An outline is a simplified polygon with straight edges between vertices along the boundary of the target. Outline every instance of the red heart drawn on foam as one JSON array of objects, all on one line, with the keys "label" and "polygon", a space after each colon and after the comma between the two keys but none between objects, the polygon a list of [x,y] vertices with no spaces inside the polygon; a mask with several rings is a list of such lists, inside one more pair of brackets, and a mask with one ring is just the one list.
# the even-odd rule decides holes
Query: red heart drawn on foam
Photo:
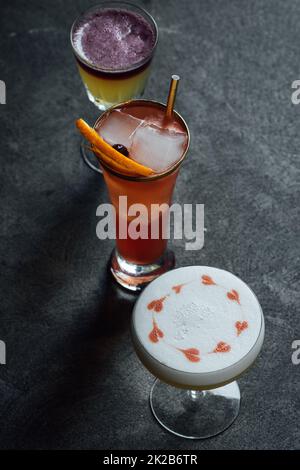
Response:
[{"label": "red heart drawn on foam", "polygon": [[235,301],[239,303],[240,303],[239,296],[238,292],[235,290],[233,289],[229,292],[227,292],[227,296],[230,300]]},{"label": "red heart drawn on foam", "polygon": [[248,326],[249,326],[247,321],[237,321],[235,324],[235,326],[237,330],[237,335],[239,336],[244,330],[248,328]]},{"label": "red heart drawn on foam", "polygon": [[215,285],[215,283],[211,277],[207,275],[202,275],[202,283],[205,285]]}]

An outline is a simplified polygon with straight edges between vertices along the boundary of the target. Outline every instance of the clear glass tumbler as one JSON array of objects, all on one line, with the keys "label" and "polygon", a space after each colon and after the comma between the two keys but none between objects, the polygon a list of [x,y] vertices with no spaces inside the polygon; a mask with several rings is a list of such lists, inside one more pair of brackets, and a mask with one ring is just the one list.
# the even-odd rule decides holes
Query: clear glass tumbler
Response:
[{"label": "clear glass tumbler", "polygon": [[[103,2],[89,9],[80,15],[74,22],[71,29],[70,37],[72,49],[75,57],[80,75],[90,101],[99,109],[103,111],[118,103],[134,98],[138,98],[142,96],[144,92],[150,72],[151,63],[158,41],[158,29],[155,21],[151,15],[142,8],[127,2],[121,2],[113,1],[111,2]],[[144,22],[153,33],[153,39],[146,53],[141,60],[134,61],[126,66],[117,66],[115,63],[109,67],[88,59],[82,48],[76,39],[78,30],[92,18],[99,14],[101,15],[104,11],[129,12],[137,22],[132,28],[138,28],[138,22]],[[95,166],[95,158],[93,154],[87,150],[82,142],[81,147],[82,157],[87,165],[94,170],[101,173],[101,170],[97,164]],[[126,42],[126,38],[130,36],[130,28],[124,33],[125,25],[119,31],[121,39]],[[141,31],[137,36],[142,42],[143,38],[143,24],[141,23]],[[89,47],[94,48],[98,37],[94,37],[94,45],[92,40]],[[113,62],[114,54],[114,50],[108,51],[108,55],[111,55]],[[134,46],[129,43],[128,47],[136,48],[138,44]],[[98,35],[103,34],[99,30]]]},{"label": "clear glass tumbler", "polygon": [[[168,208],[171,203],[172,195],[179,169],[188,151],[190,137],[188,128],[184,120],[178,113],[174,111],[174,119],[186,134],[187,138],[187,145],[180,159],[170,168],[162,173],[152,175],[147,177],[129,176],[119,173],[105,164],[101,164],[104,178],[109,192],[110,198],[116,212],[116,248],[112,253],[110,269],[118,283],[130,290],[139,290],[148,283],[166,271],[174,267],[175,259],[173,252],[167,249],[167,238],[165,238]],[[143,232],[147,234],[147,238],[140,238],[134,239],[130,236],[129,228],[132,218],[128,213],[128,208],[136,204],[142,204],[147,212],[147,217],[140,216],[140,222],[143,227]],[[132,106],[148,109],[151,116],[156,112],[165,112],[166,106],[158,102],[145,100],[133,100],[113,107],[123,110]],[[111,110],[107,110],[96,122],[94,128],[100,129],[102,121]],[[162,206],[162,211],[158,214],[151,211],[154,204]],[[126,227],[124,237],[119,234],[120,223]],[[159,228],[154,238],[151,233],[154,224]],[[126,196],[126,207],[120,203],[120,197]]]}]

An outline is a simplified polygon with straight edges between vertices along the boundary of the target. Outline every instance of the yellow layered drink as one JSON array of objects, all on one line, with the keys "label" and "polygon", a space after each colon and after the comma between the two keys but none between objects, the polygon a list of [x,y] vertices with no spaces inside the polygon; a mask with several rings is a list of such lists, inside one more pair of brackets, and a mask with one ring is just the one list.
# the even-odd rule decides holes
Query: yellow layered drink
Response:
[{"label": "yellow layered drink", "polygon": [[76,59],[80,75],[84,84],[89,98],[99,109],[104,110],[117,103],[141,96],[145,88],[150,71],[151,62],[157,42],[157,27],[152,17],[140,8],[129,4],[117,2],[110,2],[101,4],[84,13],[74,22],[71,32],[71,42]]}]

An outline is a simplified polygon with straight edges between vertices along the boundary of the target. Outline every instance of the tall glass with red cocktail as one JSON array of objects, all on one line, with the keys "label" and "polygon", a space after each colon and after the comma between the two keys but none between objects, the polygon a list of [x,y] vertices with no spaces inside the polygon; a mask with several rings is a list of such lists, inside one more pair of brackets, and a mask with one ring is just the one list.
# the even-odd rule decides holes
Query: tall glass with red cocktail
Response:
[{"label": "tall glass with red cocktail", "polygon": [[118,105],[104,113],[96,122],[94,127],[102,138],[110,145],[122,151],[133,160],[152,169],[152,174],[147,176],[136,176],[119,171],[102,160],[101,165],[112,203],[116,211],[116,248],[112,254],[111,265],[111,271],[117,281],[122,285],[132,290],[138,290],[153,279],[174,266],[175,261],[173,252],[167,250],[166,227],[168,220],[168,212],[178,172],[187,152],[189,144],[189,130],[184,120],[178,113],[174,111],[171,119],[165,121],[166,105],[154,101],[134,100]]}]

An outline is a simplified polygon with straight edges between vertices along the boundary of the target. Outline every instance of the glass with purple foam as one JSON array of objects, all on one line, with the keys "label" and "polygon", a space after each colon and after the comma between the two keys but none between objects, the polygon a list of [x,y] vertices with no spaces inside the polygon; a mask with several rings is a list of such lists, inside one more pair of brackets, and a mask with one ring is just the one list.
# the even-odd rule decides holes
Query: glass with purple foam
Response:
[{"label": "glass with purple foam", "polygon": [[71,31],[71,43],[81,77],[89,98],[100,110],[104,110],[118,103],[142,96],[145,88],[150,71],[150,66],[157,43],[158,35],[157,25],[151,15],[141,8],[126,2],[103,2],[80,15],[73,24]]}]

